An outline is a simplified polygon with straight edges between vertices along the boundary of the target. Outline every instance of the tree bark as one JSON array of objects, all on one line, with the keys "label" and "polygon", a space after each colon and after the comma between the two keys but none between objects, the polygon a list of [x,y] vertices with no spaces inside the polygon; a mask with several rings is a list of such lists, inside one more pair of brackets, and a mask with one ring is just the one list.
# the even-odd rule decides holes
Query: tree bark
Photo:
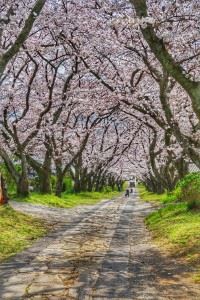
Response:
[{"label": "tree bark", "polygon": [[43,194],[51,194],[52,190],[51,185],[51,156],[49,152],[50,151],[46,151],[45,159],[41,169],[40,172],[39,179],[40,177],[40,192]]},{"label": "tree bark", "polygon": [[88,192],[92,192],[93,188],[93,185],[92,174],[88,174],[87,179],[87,188]]},{"label": "tree bark", "polygon": [[28,176],[27,163],[26,158],[24,154],[21,154],[21,173],[17,182],[17,193],[19,196],[26,197],[29,195],[29,185]]},{"label": "tree bark", "polygon": [[187,155],[192,161],[196,166],[200,168],[200,156],[198,152],[194,150],[193,146],[190,139],[189,140],[187,136],[183,135],[180,129],[178,124],[174,121],[173,114],[170,105],[167,93],[169,88],[169,81],[168,74],[164,74],[163,78],[161,78],[159,82],[160,92],[160,100],[167,123],[168,124],[170,128],[170,132],[166,132],[166,138],[168,134],[168,141],[165,142],[169,143],[172,132],[175,137],[176,137],[177,141],[184,150]]},{"label": "tree bark", "polygon": [[28,37],[31,30],[36,19],[36,18],[40,13],[46,1],[47,0],[37,0],[28,17],[25,22],[24,26],[18,36],[14,43],[5,53],[0,56],[0,79],[8,63],[18,52],[21,47]]},{"label": "tree bark", "polygon": [[[190,97],[192,101],[193,110],[200,121],[200,82],[195,82],[188,78],[184,73],[184,71],[180,64],[177,63],[172,56],[168,51],[162,39],[158,38],[152,26],[153,25],[148,25],[145,29],[141,29],[143,35],[151,50],[159,61],[163,67],[165,71],[166,71],[183,87],[186,92]],[[144,18],[148,16],[147,1],[145,0],[130,0],[134,7],[136,11],[137,16],[140,18],[144,17]]]},{"label": "tree bark", "polygon": [[5,186],[5,182],[3,177],[4,176],[0,175],[0,205],[4,205],[8,203],[8,198],[7,191]]},{"label": "tree bark", "polygon": [[51,153],[47,150],[45,154],[45,158],[43,164],[40,163],[31,157],[32,156],[27,155],[27,160],[29,164],[36,172],[38,176],[39,180],[39,185],[40,193],[45,194],[51,194],[52,190],[51,183]]},{"label": "tree bark", "polygon": [[16,169],[15,166],[12,161],[9,157],[4,149],[0,148],[0,154],[3,159],[7,169],[15,182],[15,183],[17,187],[17,194],[20,196],[25,197],[23,196],[28,196],[29,192],[28,171],[27,170],[27,163],[25,155],[22,152],[19,156],[21,161],[21,170],[19,173]]},{"label": "tree bark", "polygon": [[63,183],[64,177],[62,173],[62,172],[58,174],[57,173],[56,182],[56,190],[55,192],[56,196],[61,197],[63,190]]},{"label": "tree bark", "polygon": [[17,195],[21,197],[27,197],[29,194],[29,185],[27,177],[22,175],[19,180],[17,184]]}]

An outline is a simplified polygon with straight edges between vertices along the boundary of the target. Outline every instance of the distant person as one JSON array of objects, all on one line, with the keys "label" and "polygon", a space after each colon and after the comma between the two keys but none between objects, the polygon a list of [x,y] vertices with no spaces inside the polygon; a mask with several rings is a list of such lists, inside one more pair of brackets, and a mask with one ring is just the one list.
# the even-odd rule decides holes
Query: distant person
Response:
[{"label": "distant person", "polygon": [[130,193],[133,193],[133,189],[132,187]]},{"label": "distant person", "polygon": [[125,195],[125,197],[129,197],[129,189],[127,189]]}]

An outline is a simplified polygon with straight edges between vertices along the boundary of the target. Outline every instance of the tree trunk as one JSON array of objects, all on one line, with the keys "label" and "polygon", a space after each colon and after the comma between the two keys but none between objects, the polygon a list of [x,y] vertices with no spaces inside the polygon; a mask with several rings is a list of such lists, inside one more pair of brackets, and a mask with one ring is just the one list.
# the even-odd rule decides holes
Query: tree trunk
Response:
[{"label": "tree trunk", "polygon": [[17,54],[21,47],[24,43],[28,37],[30,33],[36,19],[36,18],[40,13],[46,1],[47,0],[37,0],[35,3],[35,4],[29,14],[29,15],[25,21],[24,27],[23,27],[21,31],[18,35],[15,41],[11,47],[4,53],[1,55],[0,56],[0,79],[9,61]]},{"label": "tree trunk", "polygon": [[98,192],[100,191],[100,175],[97,179],[95,187],[95,191]]},{"label": "tree trunk", "polygon": [[0,175],[0,205],[4,205],[8,203],[8,197],[5,185],[4,179],[2,175]]},{"label": "tree trunk", "polygon": [[88,180],[87,169],[83,169],[81,172],[80,177],[80,190],[84,192],[86,192],[88,188]]},{"label": "tree trunk", "polygon": [[74,178],[74,193],[80,193],[81,189],[80,183],[79,174],[77,171]]},{"label": "tree trunk", "polygon": [[80,193],[81,189],[80,174],[80,161],[79,164],[74,165],[74,173],[73,177],[74,185],[73,187],[74,193]]},{"label": "tree trunk", "polygon": [[[117,184],[117,188],[119,192],[121,192],[123,187],[123,183],[120,181],[119,181],[115,184]],[[114,189],[113,188],[113,190],[114,190]]]},{"label": "tree trunk", "polygon": [[23,197],[27,197],[29,194],[29,185],[28,180],[26,176],[21,176],[17,184],[17,195]]},{"label": "tree trunk", "polygon": [[43,164],[40,163],[31,157],[32,156],[27,155],[27,160],[30,166],[34,169],[37,174],[39,178],[39,187],[40,193],[45,194],[51,194],[52,190],[51,183],[51,153],[48,149],[45,154],[45,158]]},{"label": "tree trunk", "polygon": [[64,177],[62,173],[58,175],[57,174],[56,186],[56,190],[55,192],[56,196],[61,197],[61,196],[63,189],[63,181]]},{"label": "tree trunk", "polygon": [[87,184],[87,188],[88,192],[92,192],[93,188],[92,177],[91,173],[89,176],[88,174]]},{"label": "tree trunk", "polygon": [[74,182],[74,193],[80,193],[80,183],[79,179],[76,178]]},{"label": "tree trunk", "polygon": [[40,183],[40,193],[43,194],[51,194],[52,190],[51,185],[51,173],[49,171],[45,170],[43,170],[43,173],[42,171],[39,177]]},{"label": "tree trunk", "polygon": [[[167,71],[170,75],[172,77],[179,83],[190,97],[192,102],[192,106],[195,113],[198,119],[200,120],[200,82],[196,82],[187,77],[181,64],[177,63],[176,61],[167,49],[162,39],[158,37],[152,25],[148,25],[147,27],[141,30],[144,38],[148,44],[151,50],[159,61],[163,67],[163,69]],[[136,11],[136,13],[139,18],[148,16],[147,0],[130,0],[134,7]]]},{"label": "tree trunk", "polygon": [[21,173],[18,180],[17,185],[17,193],[19,196],[26,197],[29,195],[29,187],[28,174],[26,158],[23,153],[22,155],[21,153],[21,169],[22,167]]},{"label": "tree trunk", "polygon": [[41,171],[39,175],[40,181],[40,192],[43,194],[51,194],[52,190],[51,185],[51,156],[48,151],[46,153],[44,162],[42,166]]}]

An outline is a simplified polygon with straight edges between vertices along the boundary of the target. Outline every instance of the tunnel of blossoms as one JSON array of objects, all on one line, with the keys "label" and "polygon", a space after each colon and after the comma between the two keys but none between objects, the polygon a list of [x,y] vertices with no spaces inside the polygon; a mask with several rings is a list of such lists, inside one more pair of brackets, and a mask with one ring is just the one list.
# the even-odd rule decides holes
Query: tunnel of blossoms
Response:
[{"label": "tunnel of blossoms", "polygon": [[74,1],[62,0],[29,0],[25,1],[9,0],[1,0],[0,13],[0,156],[16,185],[19,194],[25,195],[29,193],[28,175],[31,170],[38,174],[40,181],[40,191],[50,193],[50,177],[52,173],[56,176],[56,194],[60,196],[64,177],[69,173],[74,180],[76,190],[100,190],[104,185],[120,186],[127,176],[134,176],[152,191],[160,192],[173,189],[179,179],[187,173],[190,164],[200,168],[200,58],[200,4],[198,0],[183,1],[151,0],[103,0]]}]

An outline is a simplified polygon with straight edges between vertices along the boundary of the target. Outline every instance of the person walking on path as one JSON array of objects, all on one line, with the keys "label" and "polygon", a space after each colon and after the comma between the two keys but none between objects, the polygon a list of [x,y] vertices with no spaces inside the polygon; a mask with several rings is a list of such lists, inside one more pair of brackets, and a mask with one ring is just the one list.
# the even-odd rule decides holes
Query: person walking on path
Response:
[{"label": "person walking on path", "polygon": [[130,191],[129,193],[129,189],[127,189],[125,195],[125,197],[129,197]]}]

